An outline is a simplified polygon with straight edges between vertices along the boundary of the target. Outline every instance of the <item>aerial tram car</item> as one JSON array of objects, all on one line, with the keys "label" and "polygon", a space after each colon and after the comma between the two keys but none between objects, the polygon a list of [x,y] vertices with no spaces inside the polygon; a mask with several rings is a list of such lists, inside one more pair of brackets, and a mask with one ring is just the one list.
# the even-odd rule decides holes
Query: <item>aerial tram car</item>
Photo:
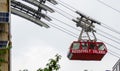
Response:
[{"label": "aerial tram car", "polygon": [[[104,43],[102,42],[98,42],[96,37],[94,33],[95,32],[97,32],[93,29],[94,27],[93,23],[98,23],[95,21],[92,20],[94,19],[88,19],[83,17],[85,16],[83,16],[79,19],[77,18],[78,21],[74,20],[73,21],[77,23],[77,26],[82,28],[80,35],[77,41],[73,41],[71,45],[70,46],[69,51],[67,57],[71,60],[78,60],[93,61],[98,61],[102,60],[102,59],[105,55],[107,53],[107,49]],[[84,32],[87,36],[87,40],[85,37],[83,40],[83,34]],[[88,34],[91,33],[92,33],[93,38],[91,39],[90,35]]]}]

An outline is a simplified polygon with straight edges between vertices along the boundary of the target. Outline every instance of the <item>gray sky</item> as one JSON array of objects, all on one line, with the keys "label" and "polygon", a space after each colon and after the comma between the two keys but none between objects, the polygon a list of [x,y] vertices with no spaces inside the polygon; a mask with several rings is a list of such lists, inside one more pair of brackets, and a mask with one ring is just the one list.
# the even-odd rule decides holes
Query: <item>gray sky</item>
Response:
[{"label": "gray sky", "polygon": [[[30,71],[35,71],[39,68],[41,67],[43,68],[50,58],[53,58],[55,54],[59,53],[62,57],[62,59],[60,61],[61,69],[58,71],[76,71],[74,70],[81,71],[87,69],[90,71],[100,71],[111,70],[114,65],[118,59],[118,58],[108,53],[107,53],[101,61],[72,61],[67,58],[67,55],[70,44],[77,39],[51,26],[51,28],[47,29],[43,27],[42,28],[39,26],[29,21],[17,16],[13,15],[11,15],[11,20],[12,38],[13,46],[11,56],[12,54],[12,71],[17,71],[21,69],[27,69]],[[119,30],[120,26],[119,24],[120,22],[119,17],[120,19],[120,13],[119,13],[104,5],[100,3],[96,0],[64,0],[62,1],[68,4],[87,15],[104,23],[108,25],[117,30]],[[74,23],[67,19],[57,13],[52,14],[50,13],[47,14],[63,21],[68,24],[74,27],[75,27],[75,23]],[[101,0],[115,8],[119,10],[120,10],[120,1],[118,0]],[[79,32],[68,27],[54,20],[52,22],[56,24],[60,25],[69,30],[79,35]],[[105,38],[98,35],[97,34],[97,38],[107,42],[118,47],[119,45]],[[96,28],[98,28],[106,32],[114,35],[117,37],[119,37],[120,35],[119,35],[101,27],[96,25]],[[68,10],[61,7],[63,6],[60,5],[56,6],[71,14],[76,17],[79,16]],[[106,44],[107,48],[115,52],[119,52],[119,51],[109,45]],[[69,17],[72,18],[74,17]]]}]

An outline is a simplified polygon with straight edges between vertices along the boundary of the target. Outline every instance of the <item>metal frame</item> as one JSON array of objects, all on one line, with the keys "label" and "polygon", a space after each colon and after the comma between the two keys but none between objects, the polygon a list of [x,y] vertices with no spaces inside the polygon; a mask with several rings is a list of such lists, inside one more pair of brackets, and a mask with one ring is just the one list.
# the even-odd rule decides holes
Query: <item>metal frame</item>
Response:
[{"label": "metal frame", "polygon": [[[96,30],[94,30],[95,26],[95,25],[92,24],[95,23],[100,25],[101,23],[89,17],[84,14],[77,11],[75,12],[80,15],[80,19],[78,16],[75,21],[73,18],[72,22],[73,21],[78,24],[76,24],[77,27],[81,27],[83,29],[81,30],[78,40],[80,41],[85,39],[82,39],[82,36],[84,32],[85,32],[87,36],[89,41],[93,40],[91,41],[97,41],[97,39],[94,32],[96,32]],[[91,39],[91,35],[90,37],[89,32],[92,33],[92,34],[94,38],[95,39]]]}]

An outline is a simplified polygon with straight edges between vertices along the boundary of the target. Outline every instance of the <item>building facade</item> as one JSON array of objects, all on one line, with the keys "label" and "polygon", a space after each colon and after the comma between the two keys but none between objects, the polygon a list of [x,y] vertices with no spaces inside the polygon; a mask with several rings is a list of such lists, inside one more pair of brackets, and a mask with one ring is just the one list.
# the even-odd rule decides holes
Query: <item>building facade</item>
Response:
[{"label": "building facade", "polygon": [[0,71],[10,71],[10,52],[11,44],[10,37],[11,37],[10,34],[11,36],[10,31],[10,0],[0,0]]},{"label": "building facade", "polygon": [[120,58],[113,67],[112,70],[113,71],[120,71]]}]

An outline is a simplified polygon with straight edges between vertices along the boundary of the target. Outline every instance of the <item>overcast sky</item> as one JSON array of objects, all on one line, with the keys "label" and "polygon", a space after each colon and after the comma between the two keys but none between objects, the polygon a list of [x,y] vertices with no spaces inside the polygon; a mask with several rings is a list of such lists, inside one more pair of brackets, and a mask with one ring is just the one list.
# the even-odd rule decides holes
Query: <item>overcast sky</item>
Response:
[{"label": "overcast sky", "polygon": [[[62,57],[62,59],[60,61],[61,69],[58,71],[76,71],[74,70],[81,71],[87,69],[90,71],[99,71],[112,70],[112,68],[119,58],[116,57],[108,53],[107,53],[101,61],[72,61],[67,58],[67,55],[69,47],[73,41],[77,40],[78,39],[65,33],[51,26],[50,27],[52,28],[47,29],[43,27],[41,27],[29,21],[17,16],[12,14],[11,17],[11,24],[12,38],[12,42],[13,46],[11,52],[12,50],[11,57],[12,71],[18,71],[21,69],[27,69],[30,71],[36,71],[39,67],[44,68],[49,59],[54,57],[57,53],[61,55]],[[66,3],[80,11],[87,15],[104,23],[119,31],[120,25],[119,26],[120,20],[120,13],[100,3],[96,0],[60,0]],[[75,24],[75,23],[57,13],[52,14],[50,13],[46,13],[49,15],[61,20],[70,25],[77,28],[78,29]],[[120,10],[120,1],[118,0],[100,0],[108,4],[116,9]],[[119,48],[120,46],[114,42],[107,39],[101,36],[97,35],[97,38],[103,41],[105,41]],[[79,32],[68,27],[57,21],[53,20],[52,22],[61,26],[79,35]],[[60,5],[57,5],[57,7],[67,12],[76,17],[78,17],[79,16]],[[120,37],[120,35],[117,34],[106,29],[101,29],[103,27],[98,26],[95,28],[98,28],[106,32],[112,34],[117,37]],[[115,52],[119,52],[118,50],[111,46],[106,44],[107,48],[114,51]],[[68,16],[72,19],[74,17]],[[48,5],[51,5],[48,3],[47,1]],[[109,35],[106,37],[110,37]],[[98,31],[97,31],[98,33],[100,32]],[[21,0],[17,0],[19,1]]]}]

